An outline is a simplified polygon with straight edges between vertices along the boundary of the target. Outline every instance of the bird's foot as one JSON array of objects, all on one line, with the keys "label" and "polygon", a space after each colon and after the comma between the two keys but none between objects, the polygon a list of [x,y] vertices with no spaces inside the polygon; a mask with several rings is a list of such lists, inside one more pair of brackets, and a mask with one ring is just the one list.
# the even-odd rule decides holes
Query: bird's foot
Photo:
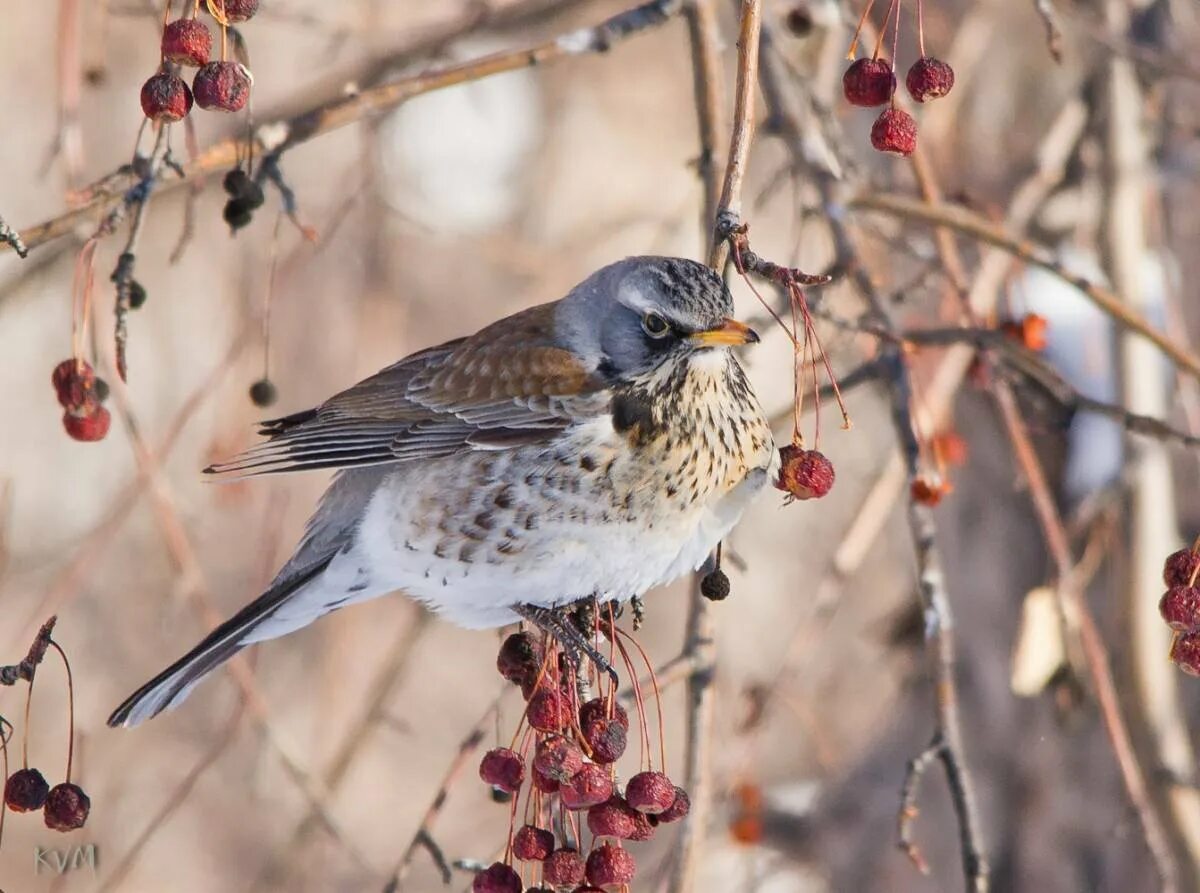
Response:
[{"label": "bird's foot", "polygon": [[608,674],[615,688],[619,683],[619,676],[605,656],[598,651],[591,640],[581,632],[569,618],[558,610],[532,605],[517,605],[513,609],[518,615],[540,629],[548,633],[560,643],[578,666],[581,661],[580,655],[586,655],[600,671]]}]

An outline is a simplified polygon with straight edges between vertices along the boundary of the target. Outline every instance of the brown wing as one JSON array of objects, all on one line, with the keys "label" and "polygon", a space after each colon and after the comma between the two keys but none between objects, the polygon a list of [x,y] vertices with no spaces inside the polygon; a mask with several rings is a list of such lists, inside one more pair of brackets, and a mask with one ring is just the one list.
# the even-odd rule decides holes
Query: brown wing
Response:
[{"label": "brown wing", "polygon": [[227,462],[209,467],[206,472],[248,475],[320,468],[337,468],[441,457],[470,449],[498,449],[545,441],[577,420],[605,411],[609,400],[605,385],[568,351],[556,345],[552,330],[553,304],[545,304],[507,317],[471,336],[415,353],[333,397],[315,409],[263,423],[261,432],[270,439]]}]

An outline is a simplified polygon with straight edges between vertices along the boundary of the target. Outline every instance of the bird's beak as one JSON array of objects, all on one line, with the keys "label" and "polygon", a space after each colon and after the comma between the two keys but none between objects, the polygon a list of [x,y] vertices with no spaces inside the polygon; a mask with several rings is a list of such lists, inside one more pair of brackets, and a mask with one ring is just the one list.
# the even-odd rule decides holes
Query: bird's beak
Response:
[{"label": "bird's beak", "polygon": [[756,343],[760,341],[760,337],[754,330],[743,323],[727,317],[719,327],[690,335],[688,340],[698,347],[734,346]]}]

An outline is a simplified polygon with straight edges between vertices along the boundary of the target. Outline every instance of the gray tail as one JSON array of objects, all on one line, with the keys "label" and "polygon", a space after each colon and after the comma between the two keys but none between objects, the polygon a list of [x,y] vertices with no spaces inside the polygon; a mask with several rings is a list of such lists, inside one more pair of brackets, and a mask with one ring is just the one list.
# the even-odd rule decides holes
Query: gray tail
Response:
[{"label": "gray tail", "polygon": [[303,571],[277,582],[259,597],[215,629],[188,653],[131,694],[110,716],[107,723],[110,727],[133,727],[181,703],[204,677],[253,641],[253,634],[257,627],[272,616],[286,599],[325,570],[329,562],[328,558]]}]

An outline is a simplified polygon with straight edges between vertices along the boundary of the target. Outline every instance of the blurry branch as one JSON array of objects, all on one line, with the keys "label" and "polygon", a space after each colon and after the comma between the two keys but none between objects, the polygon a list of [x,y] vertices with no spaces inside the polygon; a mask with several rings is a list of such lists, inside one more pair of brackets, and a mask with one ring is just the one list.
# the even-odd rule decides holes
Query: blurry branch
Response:
[{"label": "blurry branch", "polygon": [[691,49],[694,87],[700,142],[700,152],[696,162],[696,169],[704,191],[704,199],[701,215],[702,244],[706,249],[711,241],[721,188],[724,159],[720,144],[724,131],[722,124],[724,104],[717,15],[714,0],[687,0],[684,13],[687,22]]},{"label": "blurry branch", "polygon": [[33,682],[36,670],[43,660],[46,652],[51,643],[51,635],[57,620],[57,616],[51,616],[40,628],[23,659],[15,665],[0,666],[0,685],[12,686],[21,681]]},{"label": "blurry branch", "polygon": [[22,260],[28,256],[29,249],[23,241],[20,234],[16,231],[0,216],[0,243],[9,244]]},{"label": "blurry branch", "polygon": [[[577,29],[540,43],[517,50],[504,52],[385,83],[325,101],[303,112],[257,126],[251,137],[260,154],[277,156],[316,137],[392,109],[415,96],[500,73],[544,64],[583,54],[605,52],[626,38],[664,23],[681,10],[684,0],[651,0],[592,26]],[[20,233],[30,249],[65,233],[92,212],[108,207],[123,197],[108,185],[90,190],[81,205]],[[183,175],[175,186],[235,164],[245,141],[230,137],[208,148],[182,168]]]},{"label": "blurry branch", "polygon": [[1041,18],[1044,24],[1047,47],[1053,59],[1058,63],[1062,63],[1062,36],[1058,13],[1052,0],[1033,0],[1034,9]]}]

